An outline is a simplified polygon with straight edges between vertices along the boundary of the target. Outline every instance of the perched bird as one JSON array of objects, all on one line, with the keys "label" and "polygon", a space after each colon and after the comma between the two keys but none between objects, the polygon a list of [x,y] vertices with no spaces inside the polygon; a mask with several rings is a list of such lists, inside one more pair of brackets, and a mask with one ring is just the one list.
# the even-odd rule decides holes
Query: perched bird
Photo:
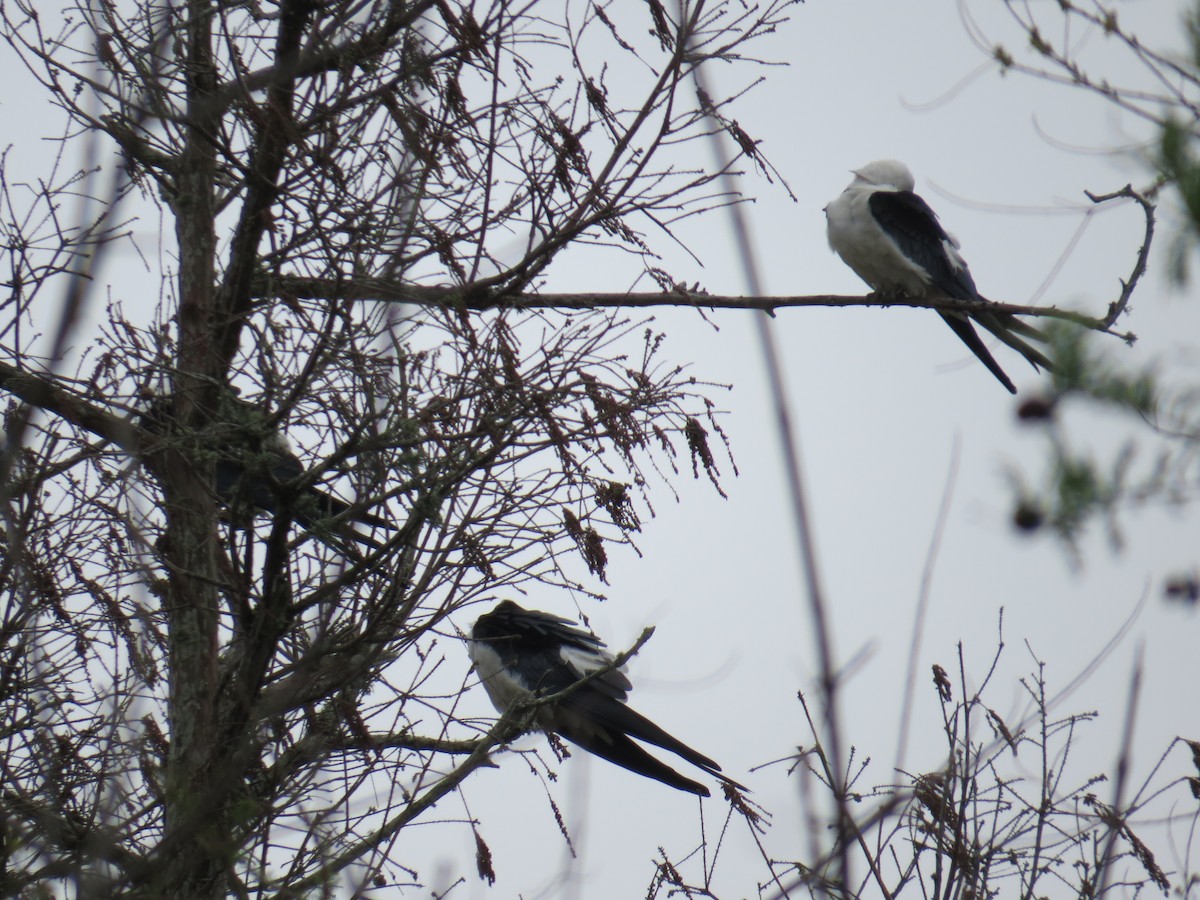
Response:
[{"label": "perched bird", "polygon": [[[306,469],[282,433],[270,426],[267,414],[260,408],[238,397],[231,389],[221,395],[219,416],[191,448],[216,455],[214,493],[230,508],[247,505],[260,512],[274,514],[285,507],[296,522],[336,550],[357,558],[356,542],[376,550],[384,546],[378,540],[355,529],[352,522],[378,528],[395,529],[393,523],[364,510],[356,510],[349,504],[311,485],[298,492],[289,492],[289,486],[305,475]],[[173,403],[171,397],[155,397],[141,415],[139,425],[156,437],[167,437],[173,414]]]},{"label": "perched bird", "polygon": [[[575,627],[572,621],[541,611],[527,610],[507,599],[476,621],[471,634],[469,653],[493,704],[502,713],[515,703],[536,694],[553,695],[614,662],[600,639]],[[709,788],[678,773],[634,742],[634,738],[668,750],[727,783],[742,787],[719,774],[721,766],[673,737],[625,704],[631,683],[620,669],[609,669],[556,702],[537,708],[534,719],[539,728],[559,735],[586,750],[620,766],[683,791],[709,797]]]},{"label": "perched bird", "polygon": [[932,209],[914,190],[914,178],[905,164],[895,160],[876,160],[853,172],[854,178],[841,195],[825,207],[829,246],[877,293],[922,299],[942,295],[958,300],[978,302],[979,308],[970,312],[938,311],[957,335],[1011,393],[1017,389],[997,363],[971,324],[972,319],[1025,357],[1036,368],[1053,369],[1047,357],[1021,337],[1045,341],[1045,334],[1008,313],[996,311],[992,303],[979,294],[967,265],[958,252],[959,243],[944,230]]}]

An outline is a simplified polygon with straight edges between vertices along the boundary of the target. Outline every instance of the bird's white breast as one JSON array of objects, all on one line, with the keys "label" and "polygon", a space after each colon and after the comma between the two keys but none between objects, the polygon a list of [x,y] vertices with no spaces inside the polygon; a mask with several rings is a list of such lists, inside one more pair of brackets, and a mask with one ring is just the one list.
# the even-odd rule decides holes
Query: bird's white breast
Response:
[{"label": "bird's white breast", "polygon": [[517,701],[525,699],[530,695],[530,691],[514,677],[504,665],[499,655],[484,643],[472,640],[468,645],[468,651],[488,695],[496,709],[501,712],[508,710]]},{"label": "bird's white breast", "polygon": [[875,290],[883,292],[901,292],[913,297],[923,297],[928,291],[930,279],[925,270],[907,258],[892,239],[880,228],[868,205],[872,189],[852,185],[826,207],[828,240],[831,247],[857,275]]}]

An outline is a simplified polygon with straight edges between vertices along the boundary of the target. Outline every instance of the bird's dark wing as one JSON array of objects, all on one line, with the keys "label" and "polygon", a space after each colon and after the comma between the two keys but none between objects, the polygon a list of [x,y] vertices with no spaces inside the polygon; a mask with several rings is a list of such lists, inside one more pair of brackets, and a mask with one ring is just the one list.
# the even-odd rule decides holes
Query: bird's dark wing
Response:
[{"label": "bird's dark wing", "polygon": [[[554,704],[539,711],[538,724],[590,752],[634,772],[691,793],[709,797],[709,789],[685,777],[651,755],[631,739],[644,741],[669,751],[725,781],[716,762],[694,750],[624,704],[631,684],[622,672],[613,669],[574,689]],[[613,662],[600,639],[573,626],[570,621],[541,611],[525,610],[511,601],[504,601],[490,613],[478,618],[471,638],[496,657],[488,662],[500,667],[491,678],[504,684],[485,684],[497,706],[503,708],[503,697],[511,696],[511,685],[545,694],[561,692]],[[473,657],[480,663],[485,653],[473,652]]]},{"label": "bird's dark wing", "polygon": [[[295,454],[277,454],[270,468],[264,473],[248,471],[241,462],[229,459],[218,460],[216,467],[216,492],[227,504],[242,501],[267,514],[278,514],[287,496],[286,485],[302,477],[306,471]],[[357,531],[346,518],[353,506],[310,484],[288,506],[291,517],[301,526],[326,541],[336,537],[335,549],[346,550],[345,540],[350,540],[374,549],[381,549],[384,545],[373,537]],[[349,520],[373,527],[395,529],[394,525],[383,518],[359,509],[348,516]],[[331,522],[336,517],[342,521]]]},{"label": "bird's dark wing", "polygon": [[920,196],[910,191],[875,191],[868,200],[870,211],[882,230],[894,241],[904,255],[926,271],[934,287],[953,299],[964,300],[976,300],[980,298],[969,269],[954,250],[954,241],[941,225],[935,213]]},{"label": "bird's dark wing", "polygon": [[919,195],[909,191],[894,192],[877,191],[868,198],[872,215],[905,256],[926,270],[934,287],[950,298],[978,302],[981,309],[968,312],[940,312],[942,317],[955,333],[1010,393],[1016,393],[1016,387],[994,358],[972,325],[973,319],[1002,341],[1020,353],[1036,368],[1053,369],[1045,355],[1017,335],[1044,341],[1044,335],[1035,328],[1019,321],[1014,315],[989,310],[991,303],[980,295],[968,268],[956,251],[954,241],[942,227],[935,213]]},{"label": "bird's dark wing", "polygon": [[[522,682],[526,690],[557,693],[594,671],[608,666],[613,658],[604,650],[605,644],[599,638],[574,626],[571,621],[537,610],[527,610],[510,600],[504,600],[493,611],[477,619],[472,632],[473,639],[487,644],[499,657],[503,666]],[[588,686],[618,701],[623,701],[631,688],[629,680],[620,669],[613,669],[591,681]]]},{"label": "bird's dark wing", "polygon": [[[233,422],[216,422],[213,429],[220,434],[200,442],[204,449],[221,453],[215,465],[215,492],[225,504],[243,502],[257,510],[270,514],[277,513],[286,494],[282,487],[303,477],[306,470],[300,459],[290,450],[284,437],[278,432],[262,432],[266,418],[261,410],[235,396],[229,396],[221,412],[233,415]],[[325,521],[350,514],[352,506],[310,484],[291,505],[291,514],[295,521],[341,552],[351,546],[347,541],[356,542],[380,550],[384,545],[370,536],[360,534],[346,521],[329,526]],[[173,413],[172,397],[160,396],[153,400],[139,418],[139,424],[154,435],[166,435]],[[372,527],[395,529],[393,523],[362,509],[349,515],[349,519]]]}]

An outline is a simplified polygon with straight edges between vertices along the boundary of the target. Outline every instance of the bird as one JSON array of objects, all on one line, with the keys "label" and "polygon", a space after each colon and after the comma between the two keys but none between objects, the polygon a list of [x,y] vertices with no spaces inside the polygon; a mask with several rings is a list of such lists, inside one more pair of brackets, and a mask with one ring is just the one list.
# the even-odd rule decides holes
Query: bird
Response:
[{"label": "bird", "polygon": [[[240,398],[233,388],[225,388],[220,396],[219,413],[209,433],[202,436],[196,449],[215,454],[214,491],[223,503],[230,508],[247,505],[262,513],[274,515],[286,508],[293,520],[334,549],[354,558],[361,556],[354,543],[378,550],[385,546],[380,541],[355,529],[351,521],[373,528],[395,529],[394,525],[384,518],[353,506],[311,484],[296,493],[289,492],[288,486],[306,475],[307,470],[283,433],[271,426],[266,410]],[[157,439],[166,438],[173,418],[173,397],[158,394],[140,414],[139,425]]]},{"label": "bird", "polygon": [[1011,394],[1018,391],[971,325],[973,320],[1025,357],[1035,368],[1054,369],[1049,358],[1021,338],[1046,341],[1045,333],[998,309],[979,293],[966,262],[959,253],[959,242],[944,230],[932,208],[914,190],[915,182],[912,173],[902,161],[887,159],[871,162],[853,172],[854,178],[842,193],[825,207],[829,247],[877,293],[923,299],[940,295],[978,304],[978,310],[938,312],[948,325]]},{"label": "bird", "polygon": [[697,796],[711,796],[707,786],[685,777],[649,753],[633,739],[645,742],[673,753],[733,787],[746,789],[721,774],[718,763],[694,750],[625,704],[632,685],[621,668],[611,668],[614,659],[601,639],[576,627],[574,622],[543,611],[526,609],[511,600],[503,600],[490,612],[480,616],[472,628],[467,650],[493,705],[502,713],[523,700],[560,693],[595,672],[602,673],[553,703],[536,708],[535,725],[625,769]]}]

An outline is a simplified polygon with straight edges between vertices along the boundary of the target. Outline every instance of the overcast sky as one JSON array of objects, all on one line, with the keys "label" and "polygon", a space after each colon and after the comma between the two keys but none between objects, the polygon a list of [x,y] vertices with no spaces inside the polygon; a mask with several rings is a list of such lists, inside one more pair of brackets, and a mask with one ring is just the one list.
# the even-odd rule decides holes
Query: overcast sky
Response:
[{"label": "overcast sky", "polygon": [[[1136,655],[1147,660],[1132,764],[1144,775],[1176,735],[1200,735],[1200,710],[1179,695],[1200,682],[1195,616],[1159,599],[1164,575],[1196,566],[1196,513],[1157,507],[1125,515],[1125,547],[1117,554],[1098,528],[1087,534],[1077,568],[1054,541],[1014,536],[1006,471],[1039,477],[1046,447],[1037,432],[1014,423],[1016,403],[931,311],[905,310],[783,310],[771,325],[786,354],[788,385],[840,661],[857,662],[846,682],[841,711],[849,743],[874,762],[859,787],[892,782],[900,704],[916,603],[951,462],[959,464],[917,664],[918,690],[906,765],[913,772],[940,768],[945,750],[929,678],[931,663],[947,667],[957,685],[956,644],[962,640],[972,688],[982,679],[996,650],[1001,607],[1007,646],[989,695],[992,708],[1012,723],[1031,711],[1018,680],[1043,659],[1051,693],[1063,688],[1101,651],[1145,597],[1147,605],[1116,650],[1057,711],[1102,713],[1075,751],[1079,774],[1113,770]],[[794,203],[776,186],[750,178],[757,201],[746,209],[770,294],[864,293],[864,285],[827,248],[822,207],[847,185],[851,169],[883,156],[902,159],[963,250],[982,293],[999,301],[1053,303],[1102,314],[1132,266],[1142,235],[1142,214],[1129,204],[1097,214],[1058,270],[1089,205],[1083,194],[1150,182],[1138,145],[1152,135],[1146,125],[1082,93],[995,70],[970,38],[955,3],[923,2],[811,3],[795,8],[793,22],[760,46],[765,57],[786,60],[734,113],[796,192]],[[631,667],[635,707],[719,762],[776,815],[764,844],[775,858],[804,858],[808,847],[796,780],[783,764],[750,771],[811,742],[794,694],[813,690],[816,666],[793,529],[751,313],[666,311],[655,316],[673,360],[692,363],[697,378],[732,383],[726,423],[740,471],[723,501],[703,481],[686,487],[678,506],[659,493],[658,513],[638,541],[643,554],[615,553],[606,603],[586,606],[593,627],[616,648],[628,646],[648,623],[658,632]],[[643,894],[659,844],[677,859],[698,843],[697,801],[576,752],[554,789],[578,838],[568,897],[635,897]],[[562,897],[568,855],[540,789],[522,761],[503,757],[467,793],[495,855],[498,884],[471,888],[469,896]],[[1111,339],[1106,344],[1131,368],[1155,361],[1177,381],[1196,379],[1197,304],[1166,287],[1162,265],[1173,228],[1164,210],[1157,249],[1126,326],[1140,337],[1132,350]],[[715,214],[680,230],[705,267],[678,255],[665,268],[716,293],[744,293],[742,268],[723,215]],[[716,871],[721,896],[750,896],[765,871],[739,827]],[[1139,430],[1136,423],[1082,412],[1071,416],[1071,436],[1102,459]],[[1172,3],[1120,4],[1122,17],[1152,47],[1170,47],[1180,34]],[[555,269],[551,289],[623,289],[610,273],[581,263]],[[1024,44],[997,3],[968,3],[984,32],[1019,54]],[[1082,50],[1113,78],[1136,71],[1097,36]],[[1000,346],[994,355],[1027,396],[1040,379],[1019,356]],[[525,603],[573,616],[572,599],[547,592]],[[465,837],[456,860],[446,853],[446,871],[461,872],[475,848]],[[705,801],[708,827],[720,826],[723,803]],[[1013,771],[1035,775],[1037,759],[1019,759]],[[1188,774],[1181,754],[1171,777]]]},{"label": "overcast sky", "polygon": [[[839,661],[849,666],[840,708],[848,743],[873,762],[859,787],[891,783],[914,614],[944,491],[953,490],[917,660],[918,688],[906,758],[910,772],[938,770],[946,754],[928,671],[939,662],[958,686],[956,647],[962,641],[972,688],[983,678],[997,648],[1000,609],[1007,647],[989,693],[991,707],[1012,724],[1031,711],[1019,680],[1042,658],[1052,695],[1083,671],[1145,599],[1145,607],[1116,649],[1057,711],[1102,713],[1075,751],[1080,774],[1111,770],[1117,756],[1134,659],[1146,659],[1133,756],[1134,773],[1145,774],[1176,735],[1200,737],[1200,710],[1179,695],[1200,682],[1196,615],[1161,601],[1162,578],[1197,566],[1197,513],[1157,506],[1123,515],[1125,546],[1117,553],[1099,528],[1085,536],[1078,565],[1049,537],[1025,539],[1011,532],[1008,471],[1037,478],[1047,449],[1036,429],[1017,426],[1014,401],[932,311],[901,309],[782,310],[771,325],[785,354],[787,381]],[[851,169],[883,156],[902,159],[961,246],[981,291],[995,300],[1074,306],[1098,316],[1117,295],[1142,240],[1142,214],[1128,204],[1095,215],[1066,258],[1093,193],[1150,183],[1139,148],[1152,134],[1146,124],[1080,92],[997,71],[969,36],[959,6],[941,0],[812,1],[793,10],[793,22],[756,46],[763,58],[786,61],[732,111],[796,194],[752,175],[743,184],[758,199],[745,208],[769,294],[865,293],[865,286],[827,248],[822,207],[848,184]],[[795,692],[815,692],[815,647],[752,311],[655,312],[670,361],[689,364],[696,378],[734,386],[721,400],[740,475],[721,459],[726,500],[704,480],[681,479],[679,504],[660,487],[638,548],[612,552],[607,602],[585,605],[593,628],[616,650],[628,647],[648,624],[658,632],[630,666],[634,707],[720,764],[775,816],[763,844],[774,859],[806,859],[809,847],[798,779],[780,759],[811,743]],[[700,842],[697,799],[575,752],[551,788],[572,832],[577,858],[572,862],[540,784],[519,757],[502,753],[456,795],[442,801],[431,820],[477,818],[500,880],[490,888],[471,877],[450,896],[618,898],[644,896],[659,845],[677,861]],[[1166,286],[1163,262],[1174,229],[1164,209],[1152,265],[1124,325],[1140,337],[1131,350],[1112,338],[1103,342],[1129,367],[1158,364],[1171,382],[1195,381],[1200,315],[1193,299]],[[704,265],[667,246],[663,268],[716,294],[746,293],[743,271],[724,213],[717,212],[676,229]],[[394,859],[443,887],[475,866],[470,829],[450,824],[404,831]],[[597,266],[590,255],[568,253],[551,272],[547,290],[652,290],[630,262]],[[740,823],[735,823],[715,876],[721,897],[751,896],[766,873]],[[1083,412],[1070,416],[1071,438],[1105,460],[1128,438],[1146,434],[1137,422]],[[1119,3],[1122,17],[1151,47],[1168,47],[1180,37],[1175,3]],[[1025,43],[995,0],[965,4],[983,32],[1019,53]],[[1111,77],[1138,72],[1096,36],[1083,49]],[[1000,346],[994,355],[1028,397],[1040,379],[1019,356]],[[520,602],[574,618],[576,597],[546,589]],[[4,98],[10,118],[46,98],[26,91]],[[714,94],[739,88],[730,68],[710,69]],[[706,827],[720,829],[726,805],[716,798],[703,803]],[[461,714],[490,715],[487,697],[477,687]],[[120,265],[139,266],[132,254],[117,249],[105,272],[115,281]],[[447,658],[467,670],[466,648],[447,646]],[[1039,760],[1021,758],[1013,771],[1035,775]],[[620,13],[646,17],[643,4],[627,4]],[[141,223],[143,240],[154,235],[153,216]],[[526,736],[519,747],[544,746],[544,737]]]}]

